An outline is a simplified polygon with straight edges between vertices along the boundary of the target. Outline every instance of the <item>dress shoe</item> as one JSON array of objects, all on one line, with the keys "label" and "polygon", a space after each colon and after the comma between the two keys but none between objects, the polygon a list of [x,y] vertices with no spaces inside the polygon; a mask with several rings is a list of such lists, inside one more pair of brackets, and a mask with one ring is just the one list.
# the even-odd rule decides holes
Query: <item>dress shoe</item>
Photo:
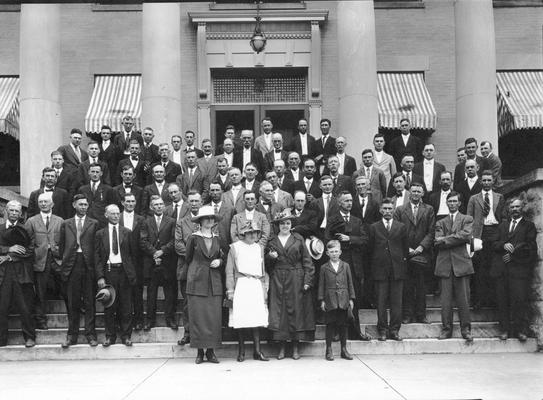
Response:
[{"label": "dress shoe", "polygon": [[398,332],[392,332],[389,334],[389,338],[392,340],[398,341],[402,341],[403,339],[399,336]]},{"label": "dress shoe", "polygon": [[173,330],[178,330],[178,324],[171,320],[166,320],[166,326],[172,329]]},{"label": "dress shoe", "polygon": [[96,347],[98,344],[97,340],[93,338],[89,339],[88,340],[88,344],[92,347]]},{"label": "dress shoe", "polygon": [[75,340],[70,339],[72,338],[67,338],[61,345],[61,347],[65,349],[72,345],[76,345],[77,343],[77,341]]},{"label": "dress shoe", "polygon": [[386,341],[387,337],[386,338],[386,333],[384,332],[380,332],[378,336],[378,340],[381,341]]},{"label": "dress shoe", "polygon": [[262,352],[254,352],[253,354],[253,358],[254,360],[265,361],[269,361],[269,357],[268,359]]},{"label": "dress shoe", "polygon": [[325,359],[328,361],[334,361],[333,351],[331,345],[330,347],[326,347]]},{"label": "dress shoe", "polygon": [[183,345],[190,343],[190,336],[186,335],[179,340],[178,340],[177,344],[181,346],[185,346]]},{"label": "dress shoe", "polygon": [[410,317],[404,317],[402,320],[402,324],[408,324],[413,323],[413,319]]},{"label": "dress shoe", "polygon": [[243,352],[238,352],[237,361],[239,362],[243,362],[245,359],[245,353]]},{"label": "dress shoe", "polygon": [[351,360],[353,360],[353,357],[349,352],[346,347],[343,347],[342,346],[340,355],[342,359]]},{"label": "dress shoe", "polygon": [[416,323],[429,324],[429,322],[427,318],[425,317],[421,317],[423,318],[418,318],[416,319]]},{"label": "dress shoe", "polygon": [[372,339],[371,335],[365,333],[361,333],[359,336],[359,340],[364,341],[371,341]]},{"label": "dress shoe", "polygon": [[502,340],[507,340],[508,338],[508,333],[506,332],[501,332],[498,336],[499,339]]},{"label": "dress shoe", "polygon": [[300,358],[301,357],[297,348],[293,349],[292,359],[295,360],[299,360]]},{"label": "dress shoe", "polygon": [[33,339],[30,338],[25,341],[25,347],[28,348],[34,347],[36,344],[34,339]]},{"label": "dress shoe", "polygon": [[518,337],[517,335],[519,341],[522,342],[526,342],[527,340],[527,335],[523,333],[518,333]]},{"label": "dress shoe", "polygon": [[135,331],[139,331],[143,329],[143,324],[140,322],[139,322],[135,324],[134,329]]},{"label": "dress shoe", "polygon": [[439,340],[443,340],[448,339],[452,337],[452,333],[449,331],[442,330],[438,338]]},{"label": "dress shoe", "polygon": [[195,360],[195,364],[199,364],[203,363],[204,359],[203,360],[204,354],[203,349],[198,349],[198,351],[197,356]]},{"label": "dress shoe", "polygon": [[467,343],[472,343],[473,341],[473,337],[471,333],[472,332],[467,331],[462,333],[462,337],[466,340]]},{"label": "dress shoe", "polygon": [[213,349],[208,349],[206,352],[206,357],[208,361],[209,362],[213,363],[218,364],[219,362],[215,354]]},{"label": "dress shoe", "polygon": [[131,339],[125,339],[123,340],[122,341],[122,342],[125,346],[130,347],[133,345],[133,341],[132,343]]},{"label": "dress shoe", "polygon": [[279,352],[276,359],[281,360],[285,358],[285,351],[284,347],[281,347]]},{"label": "dress shoe", "polygon": [[108,347],[113,344],[115,343],[110,338],[106,338],[103,343],[103,347]]}]

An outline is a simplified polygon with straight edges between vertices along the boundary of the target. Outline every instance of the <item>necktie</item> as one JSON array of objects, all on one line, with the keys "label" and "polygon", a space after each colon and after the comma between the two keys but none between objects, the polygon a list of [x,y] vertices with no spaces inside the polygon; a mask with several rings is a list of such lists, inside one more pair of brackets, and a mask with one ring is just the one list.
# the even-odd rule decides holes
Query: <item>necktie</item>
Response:
[{"label": "necktie", "polygon": [[487,217],[490,211],[490,201],[488,192],[486,192],[484,198],[483,214],[486,218]]},{"label": "necktie", "polygon": [[418,211],[418,207],[419,207],[417,203],[415,206],[414,204],[413,210],[413,214],[415,222],[416,222],[417,218]]},{"label": "necktie", "polygon": [[214,214],[218,214],[219,212],[219,208],[218,203],[215,203],[214,206]]},{"label": "necktie", "polygon": [[344,215],[344,219],[347,224],[349,221],[349,216],[348,215]]},{"label": "necktie", "polygon": [[305,183],[306,191],[309,192],[311,184],[309,181],[306,181]]},{"label": "necktie", "polygon": [[333,180],[334,188],[337,184],[337,177],[334,177]]},{"label": "necktie", "polygon": [[368,168],[370,167],[366,168],[366,177],[369,178],[370,176],[370,168]]},{"label": "necktie", "polygon": [[406,182],[406,188],[409,188],[410,186],[411,181],[410,174],[408,173],[405,174]]},{"label": "necktie", "polygon": [[96,190],[96,182],[92,182],[91,189],[92,193],[95,194]]},{"label": "necktie", "polygon": [[514,232],[515,229],[517,224],[517,220],[515,219],[513,219],[512,222],[512,224],[509,232],[511,233]]},{"label": "necktie", "polygon": [[168,163],[164,162],[163,163],[163,167],[166,168],[166,164]]},{"label": "necktie", "polygon": [[454,214],[450,214],[451,223],[454,223]]},{"label": "necktie", "polygon": [[189,168],[189,182],[192,182],[193,176],[193,169],[191,168]]},{"label": "necktie", "polygon": [[157,224],[157,228],[160,229],[161,220],[161,216],[157,216],[156,220]]},{"label": "necktie", "polygon": [[119,252],[118,240],[117,233],[116,225],[113,225],[112,232],[112,251],[114,255],[117,255]]},{"label": "necktie", "polygon": [[46,218],[46,222],[45,226],[46,224],[46,229],[47,229],[49,228],[49,224],[50,220],[48,219],[51,217],[47,216]]},{"label": "necktie", "polygon": [[326,138],[324,135],[322,138],[322,146],[324,149]]},{"label": "necktie", "polygon": [[178,217],[178,204],[176,203],[174,208],[174,212],[173,216],[176,221],[177,221]]},{"label": "necktie", "polygon": [[391,227],[391,225],[390,221],[386,221],[386,227],[387,231],[390,231]]},{"label": "necktie", "polygon": [[81,218],[77,218],[76,233],[76,238],[78,246],[80,246],[80,237],[82,229],[82,220]]}]

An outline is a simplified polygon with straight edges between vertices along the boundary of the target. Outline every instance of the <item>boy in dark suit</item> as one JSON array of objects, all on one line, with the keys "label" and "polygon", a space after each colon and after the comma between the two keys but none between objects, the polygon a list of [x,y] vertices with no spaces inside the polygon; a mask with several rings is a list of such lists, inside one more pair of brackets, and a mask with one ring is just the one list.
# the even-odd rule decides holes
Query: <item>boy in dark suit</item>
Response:
[{"label": "boy in dark suit", "polygon": [[353,282],[349,264],[340,260],[341,250],[340,244],[338,240],[332,240],[328,242],[326,252],[329,258],[328,262],[322,265],[319,278],[318,297],[322,311],[325,312],[326,330],[326,360],[333,361],[332,341],[336,331],[339,330],[341,349],[341,358],[352,360],[353,358],[346,348],[346,343],[348,327],[347,322],[350,310],[351,314],[354,307],[355,294]]}]

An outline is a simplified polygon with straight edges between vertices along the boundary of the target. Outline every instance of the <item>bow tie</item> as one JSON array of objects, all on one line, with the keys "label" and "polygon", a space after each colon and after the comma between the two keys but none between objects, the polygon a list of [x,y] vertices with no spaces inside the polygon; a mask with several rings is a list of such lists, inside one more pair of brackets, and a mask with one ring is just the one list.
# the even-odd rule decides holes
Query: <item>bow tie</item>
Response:
[{"label": "bow tie", "polygon": [[280,153],[283,151],[281,150],[275,150],[275,153]]},{"label": "bow tie", "polygon": [[262,204],[267,206],[271,206],[271,201],[266,201],[268,202],[264,201],[263,200]]},{"label": "bow tie", "polygon": [[138,157],[133,157],[132,155],[131,159],[135,161],[138,161]]},{"label": "bow tie", "polygon": [[125,188],[131,188],[132,186],[132,184],[128,185],[124,185]]}]

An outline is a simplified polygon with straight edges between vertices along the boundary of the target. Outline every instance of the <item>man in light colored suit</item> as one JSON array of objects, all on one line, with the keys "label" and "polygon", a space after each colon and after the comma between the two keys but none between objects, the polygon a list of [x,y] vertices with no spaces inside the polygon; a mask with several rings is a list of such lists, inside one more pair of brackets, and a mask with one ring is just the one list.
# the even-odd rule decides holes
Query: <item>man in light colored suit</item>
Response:
[{"label": "man in light colored suit", "polygon": [[265,158],[266,154],[273,150],[272,138],[273,132],[272,134],[273,125],[271,119],[267,117],[263,118],[261,123],[263,134],[257,137],[254,142],[254,148],[262,153],[262,157]]},{"label": "man in light colored suit", "polygon": [[469,287],[470,276],[474,273],[472,262],[468,253],[466,244],[469,245],[472,235],[473,217],[461,214],[458,210],[460,206],[460,195],[453,191],[447,197],[447,205],[449,209],[450,215],[440,220],[436,224],[435,239],[434,244],[438,253],[435,270],[435,275],[441,279],[441,305],[442,329],[439,339],[443,340],[452,337],[453,321],[453,303],[455,303],[459,314],[461,333],[466,342],[472,342],[473,338],[471,334],[471,321],[469,307],[469,300],[470,296]]},{"label": "man in light colored suit", "polygon": [[47,286],[49,279],[52,278],[57,292],[65,301],[61,272],[60,236],[61,226],[64,219],[52,214],[53,202],[50,193],[42,193],[38,197],[39,214],[35,215],[27,220],[25,227],[29,234],[31,239],[31,245],[34,250],[34,261],[33,265],[34,273],[35,298],[34,313],[37,329],[48,329],[45,309]]},{"label": "man in light colored suit", "polygon": [[268,182],[272,185],[273,191],[273,199],[275,203],[280,204],[283,208],[291,208],[294,206],[294,202],[292,196],[287,192],[280,189],[278,185],[278,178],[276,172],[273,170],[266,173],[265,177]]},{"label": "man in light colored suit", "polygon": [[384,151],[385,142],[385,138],[383,134],[378,133],[374,135],[373,143],[374,145],[374,157],[373,162],[374,166],[382,170],[385,175],[386,181],[386,185],[388,186],[393,176],[397,171],[395,162],[393,157]]},{"label": "man in light colored suit", "polygon": [[[374,166],[373,160],[374,158],[372,149],[365,149],[362,153],[362,159],[363,165],[357,171],[353,173],[352,177],[353,183],[358,176],[364,176],[370,178],[370,189],[373,199],[379,203],[380,203],[386,193],[386,178],[382,170]],[[352,187],[350,191],[354,192],[356,188]]]},{"label": "man in light colored suit", "polygon": [[65,165],[70,165],[76,168],[78,167],[80,163],[88,159],[88,155],[85,151],[80,148],[82,138],[82,134],[81,130],[75,128],[70,131],[70,143],[67,145],[62,145],[57,149],[63,156]]},{"label": "man in light colored suit", "polygon": [[210,139],[202,139],[202,145],[203,157],[197,159],[197,165],[202,172],[207,182],[210,182],[217,173],[217,157],[213,155],[213,149],[212,144]]},{"label": "man in light colored suit", "polygon": [[238,168],[231,168],[228,173],[231,184],[230,190],[226,191],[223,196],[223,200],[233,208],[236,210],[236,213],[242,212],[246,208],[243,199],[243,193],[247,190],[242,186],[241,181],[242,177],[241,172]]},{"label": "man in light colored suit", "polygon": [[243,198],[245,205],[245,209],[234,216],[231,222],[230,231],[232,242],[237,242],[240,238],[239,234],[242,228],[246,226],[248,221],[252,221],[253,226],[257,226],[261,233],[261,236],[258,243],[264,248],[266,247],[270,234],[270,224],[265,214],[262,213],[255,210],[256,203],[257,201],[255,192],[251,191],[245,191],[243,194]]}]

